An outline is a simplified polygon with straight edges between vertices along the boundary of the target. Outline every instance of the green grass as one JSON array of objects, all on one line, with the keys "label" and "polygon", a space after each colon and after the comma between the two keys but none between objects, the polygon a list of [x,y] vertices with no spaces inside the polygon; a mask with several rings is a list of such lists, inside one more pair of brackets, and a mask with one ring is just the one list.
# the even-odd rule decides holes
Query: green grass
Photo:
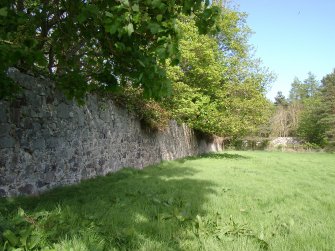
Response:
[{"label": "green grass", "polygon": [[2,237],[0,246],[4,246],[10,232],[18,238],[12,243],[18,246],[25,244],[34,247],[48,247],[48,250],[122,250],[264,250],[335,250],[335,155],[320,153],[243,152],[228,152],[219,154],[168,162],[141,170],[126,169],[111,175],[86,181],[78,185],[56,189],[37,197],[5,199],[0,200],[0,229],[7,237]]}]

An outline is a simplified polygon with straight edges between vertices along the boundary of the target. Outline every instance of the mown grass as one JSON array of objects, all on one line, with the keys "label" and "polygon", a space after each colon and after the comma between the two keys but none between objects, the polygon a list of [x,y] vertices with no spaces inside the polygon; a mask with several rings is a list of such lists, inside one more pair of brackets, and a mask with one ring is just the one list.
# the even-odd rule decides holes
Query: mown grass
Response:
[{"label": "mown grass", "polygon": [[[24,239],[27,248],[42,248],[49,250],[243,250],[335,250],[335,155],[320,153],[244,152],[226,152],[199,157],[167,162],[141,170],[126,169],[111,175],[86,181],[78,185],[56,189],[37,197],[5,199],[0,200],[0,230],[6,236],[1,238],[0,248],[12,245],[23,246]],[[15,234],[17,244],[8,242],[8,233]]]}]

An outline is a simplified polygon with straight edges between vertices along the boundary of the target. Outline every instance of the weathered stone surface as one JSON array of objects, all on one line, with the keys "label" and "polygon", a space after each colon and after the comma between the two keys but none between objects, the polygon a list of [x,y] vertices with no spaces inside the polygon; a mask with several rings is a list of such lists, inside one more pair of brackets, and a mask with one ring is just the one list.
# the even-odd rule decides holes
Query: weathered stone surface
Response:
[{"label": "weathered stone surface", "polygon": [[7,193],[6,192],[4,189],[0,189],[0,197],[5,197]]},{"label": "weathered stone surface", "polygon": [[[66,119],[70,117],[70,113],[72,112],[71,106],[67,104],[63,103],[62,103],[58,105],[57,110],[57,114],[59,118],[63,118]],[[73,112],[72,115],[73,117]]]},{"label": "weathered stone surface", "polygon": [[0,123],[0,137],[3,136],[9,135],[10,133],[11,128],[11,124],[5,123]]},{"label": "weathered stone surface", "polygon": [[0,102],[0,123],[4,123],[7,122],[7,118],[8,116],[5,109],[6,109],[5,105],[4,105],[5,103],[1,101]]},{"label": "weathered stone surface", "polygon": [[86,179],[116,171],[124,167],[130,167],[141,168],[165,160],[170,160],[211,151],[223,150],[222,139],[206,140],[184,125],[178,126],[175,121],[171,121],[169,127],[163,132],[155,132],[145,127],[125,109],[115,106],[111,100],[101,100],[97,97],[92,95],[87,97],[86,105],[78,107],[75,102],[69,101],[61,94],[55,90],[53,82],[24,75],[17,71],[11,71],[9,75],[23,86],[24,91],[18,102],[11,104],[4,102],[0,102],[0,174],[1,180],[0,197],[42,192],[53,187],[74,183]]},{"label": "weathered stone surface", "polygon": [[46,139],[46,144],[48,148],[55,149],[61,146],[62,142],[63,143],[61,139],[56,137],[51,137]]},{"label": "weathered stone surface", "polygon": [[18,188],[19,192],[22,194],[29,195],[33,193],[34,186],[30,184],[25,184],[27,185],[24,185]]},{"label": "weathered stone surface", "polygon": [[276,147],[281,146],[285,147],[289,146],[293,147],[294,146],[298,146],[302,144],[302,141],[300,139],[292,137],[278,137],[271,140],[269,145],[271,146],[269,147]]},{"label": "weathered stone surface", "polygon": [[32,141],[32,148],[35,149],[40,150],[44,150],[46,146],[44,138],[38,138]]},{"label": "weathered stone surface", "polygon": [[13,148],[15,145],[15,139],[12,137],[8,135],[9,136],[6,136],[0,137],[0,148]]}]

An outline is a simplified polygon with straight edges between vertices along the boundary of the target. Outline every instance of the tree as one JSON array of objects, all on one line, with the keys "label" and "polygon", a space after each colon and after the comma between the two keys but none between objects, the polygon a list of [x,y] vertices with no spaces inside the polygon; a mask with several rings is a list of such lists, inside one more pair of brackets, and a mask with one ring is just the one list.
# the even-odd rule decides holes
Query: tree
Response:
[{"label": "tree", "polygon": [[277,106],[279,105],[283,106],[287,106],[288,104],[288,102],[286,98],[281,91],[278,91],[276,97],[274,98],[275,100],[274,104]]},{"label": "tree", "polygon": [[289,119],[287,110],[285,106],[280,105],[278,106],[277,106],[273,115],[271,119],[271,135],[277,137],[285,137],[289,136]]},{"label": "tree", "polygon": [[175,24],[177,18],[182,12],[186,15],[195,14],[199,29],[204,33],[215,24],[215,20],[221,10],[215,6],[209,6],[209,1],[199,0],[194,1],[186,0],[149,1],[131,0],[110,1],[76,0],[67,1],[53,0],[2,0],[0,8],[0,91],[2,97],[8,95],[14,87],[13,83],[9,84],[6,74],[8,67],[17,67],[24,71],[31,70],[47,72],[56,79],[61,89],[70,97],[82,98],[85,93],[94,90],[100,90],[105,91],[114,90],[127,83],[142,87],[146,96],[158,97],[169,92],[170,86],[163,65],[167,57],[174,63],[178,63],[179,58],[178,45],[178,30]]},{"label": "tree", "polygon": [[[23,70],[32,70],[50,74],[67,96],[81,100],[87,92],[93,91],[103,93],[118,90],[117,100],[127,102],[130,107],[135,103],[128,100],[142,100],[147,98],[143,109],[135,109],[140,113],[140,118],[149,118],[149,123],[158,128],[162,125],[156,122],[161,118],[158,114],[164,114],[162,121],[166,121],[171,114],[176,119],[204,132],[226,136],[246,134],[256,129],[265,119],[269,104],[264,95],[267,84],[271,78],[267,71],[260,66],[260,62],[251,56],[248,40],[251,31],[246,24],[246,14],[225,8],[222,1],[209,5],[210,1],[168,0],[142,1],[138,0],[100,1],[87,0],[61,1],[57,0],[11,1],[7,0],[5,5],[0,7],[0,45],[7,45],[6,50],[13,50],[13,56],[18,51],[26,52],[26,44],[30,49],[27,58],[19,56],[13,59],[4,54],[1,74],[6,77],[6,69],[12,65]],[[27,38],[31,43],[25,43]],[[8,20],[12,20],[12,26]]]},{"label": "tree", "polygon": [[185,123],[194,128],[209,133],[224,136],[241,136],[255,131],[266,119],[266,113],[269,109],[269,103],[264,96],[265,88],[269,75],[260,67],[258,62],[250,57],[247,39],[250,32],[245,23],[245,14],[228,9],[222,9],[222,14],[216,24],[218,31],[213,31],[212,35],[202,35],[197,32],[194,18],[182,17],[178,23],[182,35],[180,43],[181,59],[179,66],[168,66],[168,73],[173,82],[173,95],[165,100],[165,109],[170,109],[175,119]]},{"label": "tree", "polygon": [[295,76],[293,83],[291,84],[291,88],[289,96],[289,100],[291,101],[295,100],[299,100],[306,95],[302,89],[302,87],[303,83],[296,77]]},{"label": "tree", "polygon": [[321,147],[323,147],[327,144],[327,140],[325,136],[325,126],[322,120],[324,116],[322,112],[322,101],[320,95],[319,95],[305,101],[303,109],[300,115],[297,130],[297,135],[307,141],[307,142],[315,144]]},{"label": "tree", "polygon": [[302,102],[306,99],[312,97],[318,92],[319,82],[318,80],[317,82],[316,76],[310,72],[308,72],[308,77],[302,82],[297,78],[296,77],[291,85],[290,96],[290,98],[289,96],[290,101],[302,101]]},{"label": "tree", "polygon": [[308,142],[316,144],[320,146],[324,145],[323,127],[320,123],[320,114],[319,107],[320,103],[319,92],[319,82],[314,75],[310,71],[307,78],[302,82],[296,78],[292,84],[292,87],[290,93],[290,102],[291,114],[292,134],[300,137],[304,139]]},{"label": "tree", "polygon": [[[277,136],[299,136],[308,140],[312,139],[316,142],[322,142],[319,136],[313,136],[308,133],[316,133],[312,130],[313,125],[309,123],[309,117],[315,113],[311,112],[311,104],[317,104],[317,100],[315,100],[319,92],[319,83],[314,75],[310,71],[307,78],[302,82],[296,77],[291,85],[291,91],[290,89],[289,99],[286,99],[280,91],[275,98],[275,104],[277,108],[272,119],[272,135]],[[314,116],[310,121],[316,122]]]},{"label": "tree", "polygon": [[327,138],[328,143],[328,147],[331,149],[335,149],[335,70],[334,68],[333,72],[327,75],[322,79],[321,92],[321,99],[323,112],[323,116],[322,121],[321,121],[325,128],[325,134]]}]

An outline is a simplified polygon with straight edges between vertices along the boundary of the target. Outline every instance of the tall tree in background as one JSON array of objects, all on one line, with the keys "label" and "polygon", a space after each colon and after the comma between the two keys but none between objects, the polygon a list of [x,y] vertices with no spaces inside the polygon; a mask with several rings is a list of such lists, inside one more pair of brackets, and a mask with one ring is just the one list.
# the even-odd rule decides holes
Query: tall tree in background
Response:
[{"label": "tall tree in background", "polygon": [[307,77],[300,85],[298,89],[294,89],[297,87],[292,85],[291,93],[296,93],[295,98],[292,98],[291,103],[296,105],[297,109],[298,117],[296,131],[296,135],[302,138],[308,142],[321,146],[325,146],[324,126],[321,122],[322,114],[321,108],[320,89],[320,84],[315,75],[309,72]]},{"label": "tall tree in background", "polygon": [[276,97],[273,99],[275,99],[274,104],[277,106],[281,105],[282,106],[287,106],[288,104],[288,102],[286,98],[281,91],[278,91]]},{"label": "tall tree in background", "polygon": [[307,99],[314,96],[318,91],[319,82],[317,80],[315,75],[310,72],[309,72],[307,78],[302,82],[297,78],[296,77],[291,85],[291,88],[289,97],[290,101],[300,101],[302,102]]},{"label": "tall tree in background", "polygon": [[285,137],[289,136],[289,118],[287,109],[289,104],[286,98],[280,90],[276,95],[274,105],[275,105],[275,109],[270,121],[271,129],[271,134],[272,136]]},{"label": "tall tree in background", "polygon": [[319,83],[314,75],[310,71],[307,78],[303,81],[301,81],[296,77],[292,83],[288,100],[279,91],[275,99],[276,110],[272,119],[272,136],[299,136],[310,142],[318,144],[322,144],[322,136],[317,134],[318,122],[320,118],[316,117],[315,110],[319,101],[318,97],[319,91]]},{"label": "tall tree in background", "polygon": [[297,135],[306,141],[317,145],[323,148],[327,143],[325,136],[325,126],[322,122],[323,115],[322,102],[320,95],[315,96],[306,100],[305,100],[303,108],[300,114],[299,119],[297,130]]},{"label": "tall tree in background", "polygon": [[334,68],[333,72],[327,75],[322,79],[321,92],[321,96],[323,112],[322,124],[324,125],[325,129],[325,134],[327,138],[328,143],[328,147],[332,149],[333,151],[335,148],[335,70]]}]

